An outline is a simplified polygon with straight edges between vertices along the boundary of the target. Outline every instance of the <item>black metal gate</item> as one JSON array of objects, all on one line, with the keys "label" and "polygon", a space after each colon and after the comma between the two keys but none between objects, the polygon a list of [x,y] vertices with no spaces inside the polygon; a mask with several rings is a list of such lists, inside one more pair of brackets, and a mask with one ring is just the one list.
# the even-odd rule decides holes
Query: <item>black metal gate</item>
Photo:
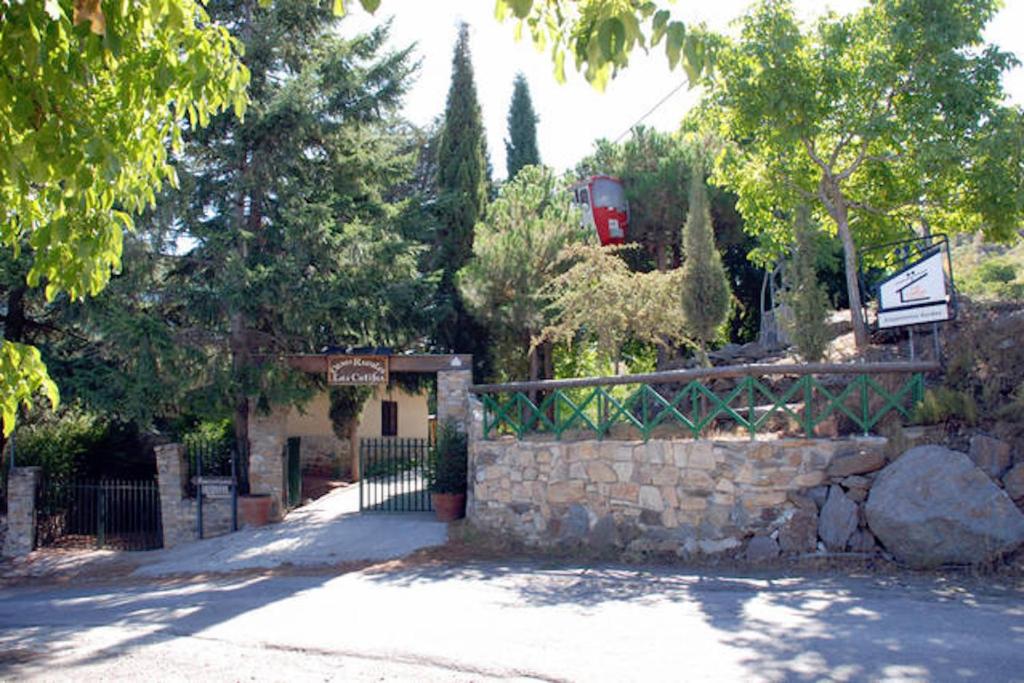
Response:
[{"label": "black metal gate", "polygon": [[226,442],[199,438],[185,439],[187,458],[189,467],[188,490],[189,495],[196,498],[196,526],[198,538],[205,538],[204,505],[209,498],[230,498],[231,506],[231,531],[238,531],[238,482],[237,471],[239,459],[237,449]]},{"label": "black metal gate", "polygon": [[153,480],[49,480],[44,478],[37,489],[36,546],[83,547],[109,548],[123,550],[149,550],[162,547],[162,535],[160,502],[157,482]]},{"label": "black metal gate", "polygon": [[378,512],[427,512],[432,510],[428,485],[430,443],[427,439],[409,438],[362,438],[360,442],[360,510]]}]

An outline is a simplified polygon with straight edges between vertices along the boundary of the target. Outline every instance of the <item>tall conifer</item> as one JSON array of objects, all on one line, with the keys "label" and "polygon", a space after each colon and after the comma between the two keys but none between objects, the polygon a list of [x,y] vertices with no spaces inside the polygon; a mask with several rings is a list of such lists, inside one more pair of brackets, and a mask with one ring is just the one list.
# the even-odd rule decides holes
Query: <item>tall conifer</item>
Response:
[{"label": "tall conifer", "polygon": [[726,272],[721,257],[716,248],[703,172],[698,165],[691,175],[688,214],[683,233],[683,252],[685,256],[682,272],[682,306],[689,334],[698,341],[704,362],[707,360],[705,350],[707,342],[714,338],[718,329],[727,318],[731,293]]},{"label": "tall conifer", "polygon": [[537,141],[536,125],[539,119],[534,111],[528,85],[523,74],[519,73],[516,77],[508,117],[508,139],[505,140],[507,177],[510,182],[524,166],[541,164]]},{"label": "tall conifer", "polygon": [[472,256],[474,227],[482,216],[488,193],[489,179],[484,129],[475,84],[469,44],[469,28],[464,22],[460,27],[452,61],[452,76],[437,153],[437,181],[439,197],[439,225],[436,248],[437,266],[441,273],[435,343],[442,350],[481,354],[484,333],[467,312],[455,283],[455,275]]}]

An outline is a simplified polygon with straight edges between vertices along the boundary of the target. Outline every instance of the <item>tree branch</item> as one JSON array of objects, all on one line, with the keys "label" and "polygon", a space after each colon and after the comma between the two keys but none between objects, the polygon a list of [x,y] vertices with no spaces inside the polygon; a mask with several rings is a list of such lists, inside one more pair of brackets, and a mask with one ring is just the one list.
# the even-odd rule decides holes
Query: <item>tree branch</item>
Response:
[{"label": "tree branch", "polygon": [[825,177],[830,178],[832,174],[830,166],[823,160],[819,157],[815,149],[812,141],[808,138],[800,138],[808,154],[812,160],[817,165],[823,170]]},{"label": "tree branch", "polygon": [[855,160],[845,169],[836,175],[835,178],[836,182],[840,182],[849,178],[860,166],[866,158],[867,146],[868,146],[867,141],[862,141],[861,147]]}]

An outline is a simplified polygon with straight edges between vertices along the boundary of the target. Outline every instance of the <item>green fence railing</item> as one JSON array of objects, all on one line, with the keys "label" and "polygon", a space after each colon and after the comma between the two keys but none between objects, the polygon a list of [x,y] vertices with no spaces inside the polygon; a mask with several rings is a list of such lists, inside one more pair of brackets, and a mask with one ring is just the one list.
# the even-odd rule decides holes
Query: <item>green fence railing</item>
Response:
[{"label": "green fence railing", "polygon": [[816,428],[831,417],[847,420],[853,431],[868,434],[893,411],[906,421],[924,394],[924,373],[939,369],[938,364],[927,362],[731,366],[612,377],[544,381],[472,386],[470,390],[479,396],[484,408],[483,424],[485,439],[511,433],[519,438],[532,433],[548,433],[560,438],[567,432],[590,432],[603,439],[617,425],[625,425],[645,440],[660,426],[674,426],[696,439],[711,430],[745,431],[754,439],[758,433],[774,428],[780,418],[794,421],[806,437],[814,436]]}]

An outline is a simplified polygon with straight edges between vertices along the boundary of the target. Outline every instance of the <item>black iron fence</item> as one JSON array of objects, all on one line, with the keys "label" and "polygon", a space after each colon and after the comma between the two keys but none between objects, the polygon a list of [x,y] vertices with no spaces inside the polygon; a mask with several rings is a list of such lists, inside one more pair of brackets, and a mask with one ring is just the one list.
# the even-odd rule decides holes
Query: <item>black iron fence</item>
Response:
[{"label": "black iron fence", "polygon": [[64,480],[43,478],[37,491],[36,512],[37,546],[112,548],[122,550],[149,550],[162,547],[161,513],[158,486],[156,480]]},{"label": "black iron fence", "polygon": [[386,437],[382,438],[364,438],[360,440],[360,509],[364,511],[393,512],[415,512],[432,510],[428,486],[431,444],[429,439]]}]

